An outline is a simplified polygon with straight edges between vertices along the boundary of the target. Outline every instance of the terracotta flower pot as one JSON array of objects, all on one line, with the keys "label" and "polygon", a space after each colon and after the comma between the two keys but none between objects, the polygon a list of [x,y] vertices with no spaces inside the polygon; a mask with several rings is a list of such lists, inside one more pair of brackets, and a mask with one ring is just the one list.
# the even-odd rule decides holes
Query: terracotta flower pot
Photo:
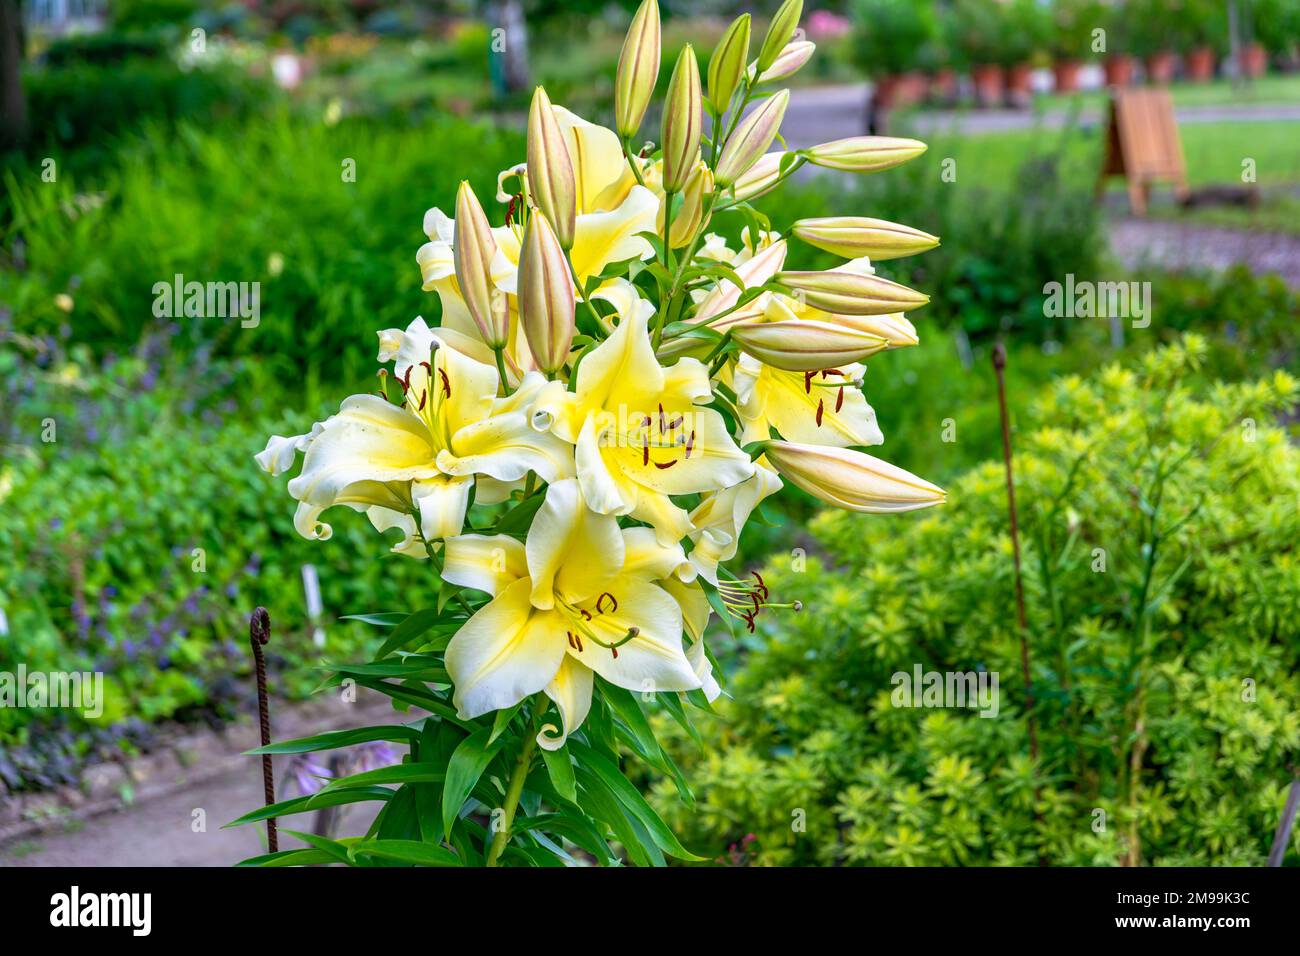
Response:
[{"label": "terracotta flower pot", "polygon": [[1079,75],[1081,64],[1077,61],[1067,60],[1053,63],[1053,69],[1055,81],[1055,92],[1060,93],[1073,93],[1079,90]]},{"label": "terracotta flower pot", "polygon": [[932,102],[943,104],[952,103],[957,97],[957,75],[953,69],[944,67],[929,77],[928,99]]},{"label": "terracotta flower pot", "polygon": [[875,82],[873,94],[873,98],[876,109],[887,110],[893,108],[898,101],[900,87],[902,83],[902,76],[898,74],[890,74],[878,78]]},{"label": "terracotta flower pot", "polygon": [[927,88],[927,82],[924,75],[916,70],[902,75],[899,79],[896,102],[900,105],[909,105],[918,103],[924,99]]},{"label": "terracotta flower pot", "polygon": [[1001,104],[1003,92],[1003,70],[997,65],[984,64],[972,68],[972,79],[974,84],[977,103],[983,107],[993,107]]},{"label": "terracotta flower pot", "polygon": [[1108,87],[1126,87],[1131,85],[1135,68],[1135,62],[1132,56],[1124,54],[1116,54],[1107,58],[1104,64],[1105,82]]},{"label": "terracotta flower pot", "polygon": [[1027,107],[1032,101],[1032,67],[1028,62],[1007,67],[1005,71],[1005,79],[1006,101],[1008,105],[1015,107]]},{"label": "terracotta flower pot", "polygon": [[1216,58],[1213,49],[1209,47],[1200,47],[1189,52],[1185,58],[1185,63],[1188,79],[1194,82],[1207,82],[1215,77]]},{"label": "terracotta flower pot", "polygon": [[1252,78],[1257,78],[1263,76],[1267,70],[1268,62],[1268,55],[1266,49],[1260,44],[1254,43],[1241,50],[1240,59],[1240,68],[1243,75]]},{"label": "terracotta flower pot", "polygon": [[1154,84],[1167,84],[1171,82],[1174,76],[1177,59],[1175,54],[1171,51],[1160,51],[1149,56],[1146,60],[1147,81]]}]

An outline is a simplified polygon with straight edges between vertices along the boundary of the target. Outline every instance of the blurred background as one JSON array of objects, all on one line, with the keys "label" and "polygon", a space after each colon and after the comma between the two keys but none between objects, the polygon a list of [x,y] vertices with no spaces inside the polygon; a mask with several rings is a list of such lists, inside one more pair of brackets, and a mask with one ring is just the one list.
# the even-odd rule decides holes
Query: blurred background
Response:
[{"label": "blurred background", "polygon": [[[676,741],[696,799],[683,804],[671,782],[647,780],[657,805],[693,850],[727,864],[1264,864],[1300,761],[1300,453],[1296,447],[1300,264],[1300,0],[808,0],[801,27],[818,52],[798,75],[784,134],[791,149],[870,130],[925,139],[930,151],[908,166],[862,179],[812,173],[758,204],[777,222],[851,213],[903,222],[943,237],[940,248],[879,270],[933,296],[915,321],[922,344],[873,359],[864,388],[886,435],[879,456],[951,489],[946,508],[902,517],[826,515],[791,491],[736,561],[805,609],[714,640],[732,695],[702,741]],[[375,331],[439,313],[414,261],[426,208],[450,209],[461,177],[491,196],[498,171],[523,159],[522,119],[534,84],[590,121],[611,122],[613,73],[633,4],[600,0],[388,3],[377,0],[0,0],[0,670],[99,670],[107,676],[104,714],[0,707],[0,860],[6,863],[229,863],[257,851],[257,833],[218,836],[219,826],[260,802],[257,762],[232,758],[252,707],[246,620],[256,604],[271,611],[274,711],[304,734],[350,717],[308,705],[324,659],[358,659],[382,640],[373,627],[341,616],[417,607],[426,567],[385,553],[362,516],[339,513],[327,546],[297,537],[288,496],[251,461],[270,433],[295,434],[374,381]],[[1113,95],[1164,89],[1187,184],[1156,182],[1140,217],[1122,176],[1102,178]],[[1001,673],[1001,714],[892,706],[890,676],[914,668]],[[258,283],[260,318],[157,317],[155,284],[185,281]],[[704,61],[732,15],[750,9],[763,27],[777,4],[663,0],[665,64],[689,38]],[[1006,346],[1028,627],[1017,630],[996,384],[989,354]],[[1123,283],[1134,297],[1122,314],[1053,306],[1052,287]],[[281,792],[318,786],[328,761],[281,761]],[[805,247],[792,255],[802,268],[828,268],[835,260]],[[1032,709],[1022,679],[1021,636],[1028,646]],[[209,809],[208,836],[191,826],[194,807]],[[1275,858],[1300,864],[1294,836]]]}]

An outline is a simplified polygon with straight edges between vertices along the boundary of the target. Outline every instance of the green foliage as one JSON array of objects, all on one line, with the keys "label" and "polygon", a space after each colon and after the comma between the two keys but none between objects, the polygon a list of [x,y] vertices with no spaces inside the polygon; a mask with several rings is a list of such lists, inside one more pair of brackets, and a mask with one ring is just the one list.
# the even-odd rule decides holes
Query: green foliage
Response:
[{"label": "green foliage", "polygon": [[[1300,451],[1270,419],[1296,403],[1297,381],[1284,373],[1244,384],[1193,384],[1206,344],[1190,335],[1182,343],[1152,352],[1131,368],[1111,364],[1088,379],[1067,375],[1046,389],[1018,432],[1015,464],[1039,761],[1030,761],[1002,464],[980,465],[952,484],[946,509],[890,519],[828,512],[811,523],[815,550],[802,570],[788,558],[775,559],[764,575],[774,594],[804,602],[801,616],[771,620],[763,643],[729,687],[734,696],[686,772],[698,793],[695,808],[678,808],[671,787],[659,783],[656,803],[693,846],[741,862],[887,864],[1260,864],[1268,851],[1300,747],[1300,683],[1292,666],[1300,640],[1300,508]],[[894,707],[895,673],[925,670],[1000,674],[1000,711],[991,720],[965,710]]]},{"label": "green foliage", "polygon": [[[445,118],[410,130],[347,120],[336,126],[281,114],[255,123],[154,129],[123,150],[116,166],[97,180],[100,202],[86,204],[70,176],[48,184],[29,172],[7,183],[15,213],[9,236],[22,236],[26,244],[26,272],[0,272],[0,299],[12,303],[20,332],[53,327],[65,319],[54,302],[57,294],[71,291],[78,304],[71,317],[78,338],[100,355],[124,341],[136,342],[153,319],[154,285],[181,273],[189,281],[260,282],[261,319],[256,328],[242,328],[238,318],[180,319],[221,355],[256,356],[266,377],[307,383],[345,375],[354,386],[373,374],[373,329],[405,326],[416,313],[435,319],[438,299],[421,291],[415,253],[424,238],[420,228],[425,210],[434,205],[450,208],[458,179],[448,157],[474,155],[475,189],[484,196],[495,190],[495,174],[523,150],[516,135]],[[345,176],[348,160],[355,163],[355,182]]]},{"label": "green foliage", "polygon": [[854,61],[866,74],[877,77],[905,73],[920,66],[927,47],[935,43],[939,35],[938,19],[932,3],[915,0],[858,0],[853,6],[855,26],[853,48]]}]

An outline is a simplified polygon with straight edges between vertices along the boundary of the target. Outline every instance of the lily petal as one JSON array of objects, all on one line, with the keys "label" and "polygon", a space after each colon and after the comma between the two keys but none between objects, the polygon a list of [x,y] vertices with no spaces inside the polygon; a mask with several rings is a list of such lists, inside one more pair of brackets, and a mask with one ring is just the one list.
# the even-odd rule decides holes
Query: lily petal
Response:
[{"label": "lily petal", "polygon": [[548,697],[557,704],[563,726],[557,729],[551,724],[544,725],[537,737],[538,744],[545,750],[556,750],[563,746],[569,735],[583,723],[590,709],[593,684],[593,671],[572,656],[566,655],[554,678],[544,689]]},{"label": "lily petal", "polygon": [[446,541],[445,561],[442,573],[443,579],[454,584],[485,592],[495,597],[517,580],[527,576],[527,561],[523,544],[508,535],[488,535],[468,534],[450,538]]},{"label": "lily petal", "polygon": [[555,607],[557,592],[565,600],[575,605],[604,591],[624,561],[624,543],[614,516],[597,514],[587,508],[576,479],[565,479],[549,485],[544,502],[535,515],[526,539],[526,554],[532,589],[532,601],[540,610]]}]

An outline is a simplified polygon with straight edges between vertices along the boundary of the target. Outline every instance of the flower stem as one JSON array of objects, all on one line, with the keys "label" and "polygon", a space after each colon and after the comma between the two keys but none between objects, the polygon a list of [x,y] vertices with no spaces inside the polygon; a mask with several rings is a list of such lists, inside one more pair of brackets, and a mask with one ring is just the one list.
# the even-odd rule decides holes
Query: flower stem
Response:
[{"label": "flower stem", "polygon": [[[537,735],[541,718],[545,711],[544,705],[535,697],[533,704],[534,714],[531,728],[527,733],[516,765],[508,785],[503,807],[504,815],[501,829],[495,834],[486,859],[486,866],[496,866],[509,838],[515,814],[537,745]],[[538,698],[545,699],[540,693]]]},{"label": "flower stem", "polygon": [[499,376],[499,385],[500,395],[510,395],[510,389],[508,383],[506,370],[503,356],[504,346],[494,348],[496,366]]}]

